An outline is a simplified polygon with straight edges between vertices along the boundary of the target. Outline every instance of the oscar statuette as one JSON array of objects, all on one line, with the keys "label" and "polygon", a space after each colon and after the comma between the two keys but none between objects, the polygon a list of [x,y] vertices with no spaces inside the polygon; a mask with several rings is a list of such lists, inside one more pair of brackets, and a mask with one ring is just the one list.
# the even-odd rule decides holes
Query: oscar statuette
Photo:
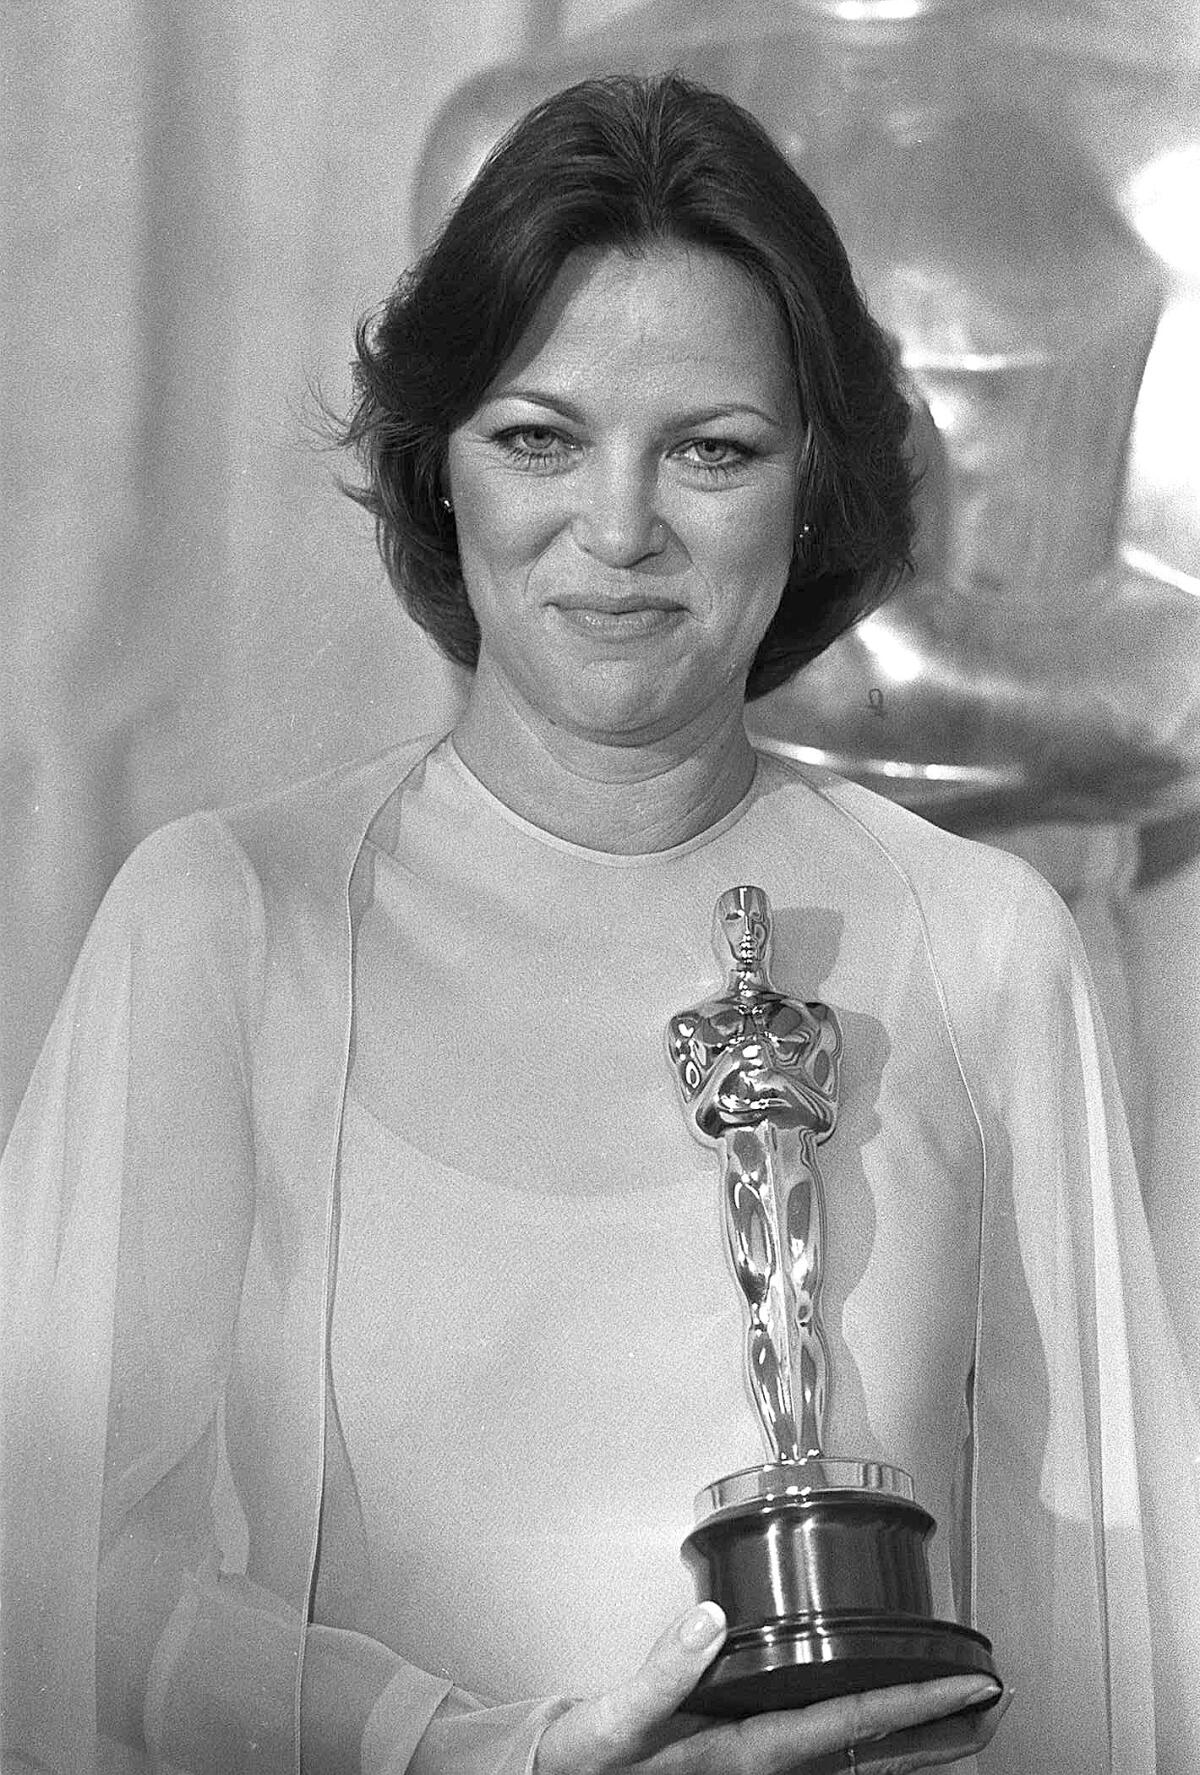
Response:
[{"label": "oscar statuette", "polygon": [[842,1040],[837,1017],[825,1004],[797,1002],[775,991],[769,976],[771,911],[763,889],[741,885],[721,895],[714,915],[714,946],[729,975],[724,993],[671,1018],[668,1051],[692,1132],[719,1155],[725,1232],[732,1266],[747,1306],[746,1373],[771,1459],[708,1484],[696,1497],[696,1526],[681,1548],[701,1598],[717,1602],[728,1616],[727,1642],[686,1705],[690,1710],[732,1716],[799,1706],[834,1695],[948,1675],[996,1676],[989,1641],[974,1629],[934,1617],[926,1544],[936,1524],[916,1500],[909,1474],[884,1463],[826,1454],[823,1435],[831,1376],[820,1312],[825,1206],[816,1148],[835,1131]]}]

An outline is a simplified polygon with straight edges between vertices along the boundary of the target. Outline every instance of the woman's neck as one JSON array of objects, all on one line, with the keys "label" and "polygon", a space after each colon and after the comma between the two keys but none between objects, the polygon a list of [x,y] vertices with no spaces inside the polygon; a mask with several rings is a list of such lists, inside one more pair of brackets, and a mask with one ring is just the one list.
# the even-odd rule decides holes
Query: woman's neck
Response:
[{"label": "woman's neck", "polygon": [[725,713],[709,711],[686,732],[640,743],[618,742],[531,722],[515,709],[485,708],[471,699],[452,734],[459,757],[484,786],[514,812],[553,835],[588,848],[628,855],[660,851],[688,841],[720,821],[746,794],[754,777],[755,755],[744,726],[740,704]]}]

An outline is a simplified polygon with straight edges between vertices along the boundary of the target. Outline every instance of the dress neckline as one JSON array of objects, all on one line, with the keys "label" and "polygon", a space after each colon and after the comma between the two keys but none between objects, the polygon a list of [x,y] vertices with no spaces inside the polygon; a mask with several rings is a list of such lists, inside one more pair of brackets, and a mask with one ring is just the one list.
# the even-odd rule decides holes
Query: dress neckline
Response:
[{"label": "dress neckline", "polygon": [[646,868],[666,864],[704,848],[740,822],[756,798],[761,776],[761,755],[756,753],[755,771],[745,792],[738,802],[716,821],[700,832],[676,845],[645,852],[613,852],[582,845],[550,832],[519,814],[487,788],[462,759],[454,743],[453,734],[448,734],[435,749],[432,759],[449,765],[465,788],[492,813],[526,836],[541,844],[598,866]]}]

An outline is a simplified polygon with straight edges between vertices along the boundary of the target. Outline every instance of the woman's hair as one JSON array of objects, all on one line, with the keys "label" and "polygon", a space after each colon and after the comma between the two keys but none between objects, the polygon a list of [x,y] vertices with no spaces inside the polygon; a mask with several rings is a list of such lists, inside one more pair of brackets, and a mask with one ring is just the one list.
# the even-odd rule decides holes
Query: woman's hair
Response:
[{"label": "woman's hair", "polygon": [[751,666],[746,696],[760,696],[783,682],[886,596],[911,561],[913,469],[905,444],[910,412],[898,381],[894,351],[862,303],[843,247],[826,212],[756,120],[736,103],[673,74],[646,79],[623,75],[580,82],[539,104],[497,144],[426,254],[400,282],[379,313],[357,328],[353,405],[338,438],[358,451],[365,480],[345,489],[374,516],[380,553],[405,606],[450,658],[472,668],[478,660],[479,630],[464,587],[453,520],[442,504],[448,436],[473,413],[526,330],[567,258],[578,249],[615,248],[635,255],[661,242],[708,247],[736,263],[771,298],[787,330],[805,434],[792,561],[781,603]]}]

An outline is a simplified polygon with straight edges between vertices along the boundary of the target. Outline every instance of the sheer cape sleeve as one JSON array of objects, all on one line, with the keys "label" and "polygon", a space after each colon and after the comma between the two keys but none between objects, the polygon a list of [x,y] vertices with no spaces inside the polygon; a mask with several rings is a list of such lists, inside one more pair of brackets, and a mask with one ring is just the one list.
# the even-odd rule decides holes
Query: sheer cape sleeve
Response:
[{"label": "sheer cape sleeve", "polygon": [[195,1581],[216,1577],[216,1546],[208,1499],[217,1463],[217,1407],[227,1375],[254,1200],[248,1090],[249,1044],[261,1000],[261,920],[248,870],[216,821],[197,820],[170,829],[144,845],[118,878],[92,928],[13,1130],[4,1160],[6,1433],[5,1740],[52,1769],[90,1768],[101,1728],[138,1743],[143,1701],[133,1686],[161,1637],[187,1571]]},{"label": "sheer cape sleeve", "polygon": [[1079,1746],[1074,1767],[1178,1775],[1200,1768],[1200,1441],[1194,1408],[1165,1309],[1110,1055],[1078,936],[1065,910],[1037,878],[1025,877],[1021,894],[998,923],[995,962],[976,1073],[988,1132],[977,1371],[976,1521],[980,1596],[995,1596],[1006,1639],[1020,1642],[1031,1697],[1011,1735],[1033,1767],[1047,1720]]},{"label": "sheer cape sleeve", "polygon": [[968,1551],[959,1612],[990,1635],[1015,1699],[996,1738],[978,1762],[987,1775],[1188,1775],[1200,1761],[1200,1432],[1158,1279],[1114,1071],[1081,943],[1067,910],[1041,878],[1013,858],[914,826],[901,809],[868,809],[850,789],[850,808],[865,813],[921,905],[947,1020],[980,1128],[985,1167],[967,1496],[961,1499]]},{"label": "sheer cape sleeve", "polygon": [[423,748],[418,744],[364,769],[229,820],[200,815],[159,832],[136,851],[104,900],[48,1039],[3,1157],[4,1568],[2,1737],[5,1770],[296,1770],[300,1759],[301,1697],[351,1693],[356,1705],[323,1735],[351,1742],[384,1692],[396,1751],[419,1740],[450,1687],[361,1636],[306,1628],[321,1498],[327,1297],[334,1173],[349,1030],[349,882],[366,823]]}]

